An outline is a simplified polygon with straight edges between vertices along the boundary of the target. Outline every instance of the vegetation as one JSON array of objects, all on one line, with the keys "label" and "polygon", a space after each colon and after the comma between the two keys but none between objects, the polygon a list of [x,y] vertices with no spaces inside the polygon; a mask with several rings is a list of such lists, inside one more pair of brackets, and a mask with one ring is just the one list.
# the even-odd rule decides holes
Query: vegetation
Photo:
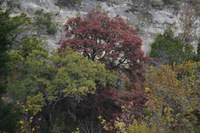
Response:
[{"label": "vegetation", "polygon": [[57,5],[61,7],[66,6],[70,7],[71,6],[80,5],[82,1],[83,0],[57,0],[56,3]]},{"label": "vegetation", "polygon": [[156,61],[161,63],[162,64],[166,64],[181,63],[185,61],[191,60],[194,57],[193,48],[192,46],[188,44],[184,44],[181,40],[178,39],[173,36],[173,32],[172,31],[168,29],[163,34],[159,34],[155,40],[152,44],[152,48],[150,53],[150,57],[156,58],[155,59]]},{"label": "vegetation", "polygon": [[180,132],[184,133],[189,132],[198,132],[200,127],[200,123],[199,96],[199,88],[200,78],[199,74],[200,62],[193,62],[189,61],[184,63],[180,65],[174,65],[172,66],[168,65],[164,65],[158,69],[154,69],[151,67],[148,68],[146,73],[147,85],[145,90],[148,96],[148,100],[142,113],[142,119],[139,121],[137,121],[130,111],[131,111],[131,104],[122,107],[123,111],[122,115],[115,120],[113,125],[102,117],[98,117],[104,125],[104,130],[108,132],[127,133],[150,133],[148,132],[155,133]]},{"label": "vegetation", "polygon": [[56,33],[57,29],[57,28],[56,24],[53,23],[52,18],[52,14],[50,13],[46,13],[42,10],[39,10],[35,12],[35,16],[34,21],[35,19],[34,25],[36,26],[37,30],[37,32],[42,32],[45,28],[46,30],[46,31],[49,35],[54,34]]},{"label": "vegetation", "polygon": [[[37,40],[36,38],[25,38],[22,44],[22,50],[16,51],[11,50],[9,53],[11,60],[8,65],[10,69],[10,74],[8,77],[7,86],[8,90],[14,101],[15,101],[20,105],[23,115],[21,122],[21,130],[25,132],[29,131],[34,130],[38,132],[50,132],[52,127],[45,127],[45,124],[49,124],[53,126],[53,124],[58,124],[53,122],[51,118],[53,112],[60,111],[58,108],[62,109],[63,102],[67,103],[73,107],[71,111],[73,111],[77,104],[81,101],[89,94],[95,94],[97,86],[102,89],[109,85],[114,85],[116,79],[115,75],[105,69],[103,64],[98,63],[94,63],[94,62],[85,58],[79,54],[69,49],[61,52],[56,51],[52,52],[50,57],[48,51],[42,48],[42,42]],[[42,128],[35,129],[36,126],[42,126]],[[64,110],[69,110],[67,106],[63,108]],[[43,125],[36,125],[41,124],[39,121],[43,121]],[[37,117],[41,119],[38,121]]]},{"label": "vegetation", "polygon": [[[146,60],[144,54],[141,49],[142,42],[137,34],[135,29],[127,22],[118,16],[113,18],[109,18],[106,13],[102,12],[97,9],[95,9],[88,13],[87,20],[79,17],[70,19],[66,24],[67,38],[61,42],[61,50],[65,49],[65,47],[69,46],[73,49],[82,53],[86,57],[91,60],[95,61],[99,61],[105,64],[107,69],[117,71],[121,78],[118,83],[118,85],[116,88],[112,88],[109,93],[115,95],[114,101],[118,103],[118,110],[121,111],[120,106],[130,101],[134,101],[134,109],[137,106],[138,111],[145,102],[144,87],[143,65]],[[116,112],[117,108],[113,108],[112,112]]]},{"label": "vegetation", "polygon": [[[149,101],[145,104],[148,108],[149,112],[149,119],[154,121],[156,125],[157,125],[164,130],[171,130],[171,132],[199,132],[199,119],[200,121],[199,113],[200,115],[199,108],[199,87],[200,79],[199,74],[200,62],[189,62],[185,62],[180,65],[175,65],[171,66],[165,65],[158,70],[149,69],[147,76],[147,87],[149,87]],[[155,116],[157,118],[157,122],[153,120]]]},{"label": "vegetation", "polygon": [[[149,58],[145,56],[141,49],[142,41],[133,26],[118,16],[111,18],[106,13],[94,8],[84,18],[78,17],[69,19],[65,25],[66,31],[66,38],[60,41],[60,48],[52,50],[46,50],[46,43],[35,36],[27,35],[26,30],[33,24],[41,34],[56,34],[56,26],[52,21],[52,15],[41,10],[36,12],[33,22],[24,14],[14,17],[10,17],[10,10],[0,11],[0,119],[0,132],[11,133],[63,133],[65,132],[76,133],[166,133],[171,132],[180,133],[198,133],[200,129],[200,93],[199,89],[200,83],[200,43],[195,52],[192,46],[187,42],[188,34],[184,34],[184,38],[174,36],[172,30],[166,30],[163,34],[159,34],[153,43]],[[153,61],[154,65],[147,64],[146,61]],[[140,3],[146,1],[134,1]]]},{"label": "vegetation", "polygon": [[16,44],[16,39],[19,34],[24,30],[27,24],[29,24],[30,20],[29,19],[25,14],[20,14],[22,15],[11,18],[10,15],[10,11],[8,10],[4,11],[0,9],[0,75],[1,73],[0,78],[0,132],[6,131],[7,132],[15,132],[17,126],[18,116],[17,110],[15,110],[12,104],[4,101],[7,98],[3,95],[6,93],[7,89],[6,80],[5,82],[6,77],[9,73],[8,69],[7,68],[7,62],[9,59],[7,55],[7,51],[11,48],[14,47],[13,44]]}]

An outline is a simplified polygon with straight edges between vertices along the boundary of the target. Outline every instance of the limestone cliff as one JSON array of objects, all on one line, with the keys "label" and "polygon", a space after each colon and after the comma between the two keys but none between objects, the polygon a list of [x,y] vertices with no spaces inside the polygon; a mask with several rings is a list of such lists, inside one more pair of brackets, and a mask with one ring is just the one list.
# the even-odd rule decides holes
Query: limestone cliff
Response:
[{"label": "limestone cliff", "polygon": [[[181,37],[184,41],[192,43],[196,47],[195,45],[200,38],[200,14],[198,14],[200,11],[200,0],[187,0],[183,1],[179,0],[81,0],[75,0],[75,2],[71,0],[6,0],[2,5],[3,8],[12,8],[13,16],[25,11],[30,17],[34,16],[35,11],[42,9],[46,12],[49,12],[53,14],[53,20],[57,25],[58,32],[55,35],[41,34],[40,37],[47,40],[49,48],[54,48],[58,46],[56,45],[59,41],[65,34],[63,26],[67,19],[73,17],[86,14],[91,8],[98,7],[109,12],[110,17],[115,17],[113,16],[119,15],[125,19],[129,21],[137,28],[140,35],[143,40],[143,49],[147,54],[150,49],[150,45],[158,33],[162,33],[166,28],[172,28],[177,36]],[[30,30],[30,34],[34,34],[34,32]]]}]

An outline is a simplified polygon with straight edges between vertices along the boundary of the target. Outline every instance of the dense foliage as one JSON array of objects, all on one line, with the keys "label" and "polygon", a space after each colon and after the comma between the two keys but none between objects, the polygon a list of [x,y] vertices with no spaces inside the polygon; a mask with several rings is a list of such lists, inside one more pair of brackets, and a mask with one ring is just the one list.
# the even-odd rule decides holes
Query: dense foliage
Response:
[{"label": "dense foliage", "polygon": [[24,30],[25,26],[30,22],[28,17],[24,14],[11,18],[10,15],[11,12],[8,10],[4,11],[0,9],[0,132],[6,131],[9,132],[14,132],[16,128],[17,124],[17,113],[14,109],[10,103],[4,103],[3,99],[5,99],[5,97],[3,96],[6,92],[7,88],[5,79],[7,75],[10,72],[7,70],[7,66],[6,64],[8,60],[7,52],[12,46],[13,48],[13,44],[16,44],[16,39],[19,34],[20,33]]},{"label": "dense foliage", "polygon": [[200,72],[199,70],[200,66],[200,62],[187,62],[182,64],[170,66],[166,65],[162,66],[159,70],[149,69],[147,76],[148,81],[147,84],[150,100],[145,104],[148,108],[149,120],[159,126],[161,131],[163,130],[167,131],[176,132],[198,132],[200,127],[200,116],[199,103],[200,103],[199,99],[200,95],[199,91],[200,79]]},{"label": "dense foliage", "polygon": [[147,87],[144,89],[148,97],[148,101],[146,102],[145,107],[142,113],[142,119],[137,121],[131,111],[131,103],[128,105],[122,107],[123,111],[122,115],[115,120],[114,124],[110,124],[110,122],[105,120],[103,117],[98,117],[104,125],[104,130],[108,132],[127,133],[157,133],[180,132],[184,133],[191,132],[197,133],[200,129],[200,109],[199,111],[200,101],[199,99],[200,95],[199,91],[200,79],[200,62],[193,62],[189,61],[182,64],[170,66],[171,65],[163,65],[158,69],[154,69],[148,66],[146,75],[147,83]]},{"label": "dense foliage", "polygon": [[[0,48],[0,65],[1,69],[5,68],[4,66],[7,59],[6,58],[6,51],[11,48],[13,43],[15,43],[16,40],[15,40],[17,36],[18,36],[20,32],[24,30],[23,26],[24,26],[30,23],[30,21],[28,17],[24,14],[22,14],[19,16],[18,16],[11,18],[10,15],[10,11],[8,10],[4,11],[0,10],[0,43],[1,41]],[[5,70],[0,70],[2,72],[4,71],[5,73]]]},{"label": "dense foliage", "polygon": [[[118,83],[117,89],[112,87],[109,92],[104,93],[103,95],[113,94],[116,97],[109,97],[117,103],[119,108],[121,105],[133,100],[134,102],[134,108],[139,110],[139,106],[141,106],[145,103],[144,86],[143,65],[146,59],[141,49],[142,42],[135,30],[128,22],[124,21],[121,17],[117,16],[113,18],[109,18],[106,13],[102,12],[97,9],[94,9],[88,13],[87,18],[80,18],[80,17],[69,19],[65,26],[66,26],[66,40],[61,41],[61,52],[65,47],[69,46],[73,49],[80,52],[86,57],[94,61],[99,61],[105,64],[107,69],[116,70],[119,74],[121,78]],[[115,111],[116,109],[112,110]]]},{"label": "dense foliage", "polygon": [[[83,18],[79,17],[69,19],[66,24],[66,38],[60,41],[60,45],[59,49],[47,50],[45,41],[41,41],[39,38],[26,34],[27,27],[34,31],[33,25],[38,31],[39,35],[48,33],[53,35],[56,31],[56,25],[52,22],[53,18],[52,15],[41,10],[36,11],[33,22],[24,14],[14,17],[10,17],[10,11],[0,11],[0,85],[0,132],[11,133],[19,132],[22,133],[83,133],[153,133],[186,132],[198,133],[200,129],[200,93],[199,89],[200,83],[200,42],[196,52],[191,45],[186,43],[186,40],[174,37],[172,30],[166,30],[163,34],[159,34],[153,43],[150,55],[154,65],[146,64],[147,59],[141,49],[142,41],[133,27],[127,22],[118,16],[111,18],[104,12],[94,9]],[[65,4],[76,4],[76,1],[67,0],[72,3]],[[147,2],[138,0],[134,2],[142,3]],[[170,4],[174,1],[165,1]],[[27,35],[19,34],[23,32]]]},{"label": "dense foliage", "polygon": [[36,27],[36,29],[38,33],[39,35],[39,33],[44,31],[45,29],[46,31],[49,35],[54,34],[58,31],[57,30],[56,24],[54,24],[52,20],[53,19],[52,15],[53,16],[51,13],[47,13],[42,10],[37,10],[35,13],[34,24]]},{"label": "dense foliage", "polygon": [[135,29],[128,23],[118,16],[114,18],[109,18],[106,13],[102,13],[98,10],[94,10],[88,14],[88,18],[84,19],[79,17],[68,20],[66,27],[67,32],[66,35],[67,39],[61,43],[61,49],[64,49],[67,45],[78,51],[82,52],[82,54],[92,60],[99,60],[105,63],[108,69],[122,68],[126,67],[125,64],[129,67],[140,69],[142,68],[142,64],[144,61],[144,54],[141,49],[142,42],[137,34]]},{"label": "dense foliage", "polygon": [[[64,110],[73,112],[74,110],[69,108],[75,108],[78,103],[83,100],[89,94],[95,94],[97,85],[102,89],[106,87],[115,83],[116,77],[110,72],[105,69],[103,64],[94,62],[85,58],[79,54],[69,49],[61,52],[53,52],[49,55],[48,51],[42,48],[42,42],[37,40],[36,38],[25,38],[22,44],[22,49],[18,51],[10,51],[9,54],[11,61],[9,62],[10,72],[10,76],[8,76],[7,87],[11,96],[21,107],[24,116],[21,123],[22,131],[26,132],[29,130],[36,130],[38,132],[48,132],[52,130],[51,124],[53,125],[51,118],[53,112],[55,107],[57,111],[59,107]],[[37,124],[40,124],[36,118],[40,118],[40,121],[43,121],[43,128],[35,129]],[[70,104],[62,108],[62,102],[67,102]],[[49,124],[49,127],[45,127],[45,124]],[[23,125],[23,123],[28,123],[27,125]],[[28,120],[33,119],[31,122]],[[69,100],[72,102],[68,102]]]},{"label": "dense foliage", "polygon": [[187,61],[193,59],[194,54],[193,52],[193,48],[192,46],[188,44],[184,44],[182,41],[177,38],[175,38],[172,31],[168,29],[163,34],[159,34],[153,43],[152,43],[150,55],[152,57],[158,62],[162,64],[166,64],[181,63],[185,61]]}]

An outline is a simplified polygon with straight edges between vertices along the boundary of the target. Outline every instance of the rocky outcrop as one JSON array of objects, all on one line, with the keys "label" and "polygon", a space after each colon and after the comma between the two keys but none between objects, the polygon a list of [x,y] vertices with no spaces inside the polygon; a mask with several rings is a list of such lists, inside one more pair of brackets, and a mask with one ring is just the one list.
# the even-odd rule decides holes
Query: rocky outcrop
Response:
[{"label": "rocky outcrop", "polygon": [[[70,7],[63,5],[57,5],[55,0],[6,0],[2,6],[5,8],[11,7],[13,10],[13,15],[19,14],[19,13],[23,12],[27,13],[30,17],[34,16],[35,11],[42,9],[46,12],[52,13],[54,17],[54,21],[58,26],[58,32],[54,35],[42,35],[39,37],[46,39],[49,45],[48,45],[50,49],[58,46],[56,45],[59,41],[65,34],[63,26],[67,19],[73,17],[86,14],[89,10],[95,7],[100,7],[101,9],[109,12],[109,16],[112,17],[119,15],[123,18],[131,22],[139,31],[140,36],[143,40],[143,46],[142,48],[147,54],[150,49],[150,45],[158,33],[162,33],[165,29],[171,27],[174,31],[176,36],[179,36],[183,34],[184,30],[181,18],[183,18],[185,9],[184,5],[188,3],[182,3],[182,6],[179,7],[180,3],[172,3],[175,1],[157,0],[113,0],[110,2],[105,2],[94,0],[82,0],[81,4],[76,6]],[[191,35],[190,40],[194,45],[194,48],[198,40],[200,35],[200,20],[199,16],[194,16],[198,18],[195,20],[190,28]],[[189,20],[193,18],[188,17]],[[189,14],[193,17],[193,14]]]}]

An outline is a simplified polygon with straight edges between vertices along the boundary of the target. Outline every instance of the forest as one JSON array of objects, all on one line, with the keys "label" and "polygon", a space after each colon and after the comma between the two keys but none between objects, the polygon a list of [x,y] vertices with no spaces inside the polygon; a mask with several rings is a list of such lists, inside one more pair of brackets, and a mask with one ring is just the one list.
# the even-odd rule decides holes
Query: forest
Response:
[{"label": "forest", "polygon": [[[64,26],[65,34],[65,38],[59,41],[57,48],[49,50],[46,41],[34,35],[27,34],[30,29],[42,34],[54,35],[57,31],[56,25],[52,20],[52,15],[41,10],[38,10],[33,18],[24,13],[15,16],[11,16],[11,10],[0,9],[0,120],[0,133],[198,133],[200,130],[200,38],[196,40],[198,42],[196,50],[188,41],[190,38],[187,25],[185,25],[185,34],[177,37],[169,27],[162,33],[157,34],[151,46],[151,51],[146,55],[142,49],[143,41],[138,33],[137,28],[128,21],[119,16],[111,17],[105,12],[97,8],[89,10],[85,17],[78,16],[67,20]],[[200,7],[196,12],[200,16]]]}]

